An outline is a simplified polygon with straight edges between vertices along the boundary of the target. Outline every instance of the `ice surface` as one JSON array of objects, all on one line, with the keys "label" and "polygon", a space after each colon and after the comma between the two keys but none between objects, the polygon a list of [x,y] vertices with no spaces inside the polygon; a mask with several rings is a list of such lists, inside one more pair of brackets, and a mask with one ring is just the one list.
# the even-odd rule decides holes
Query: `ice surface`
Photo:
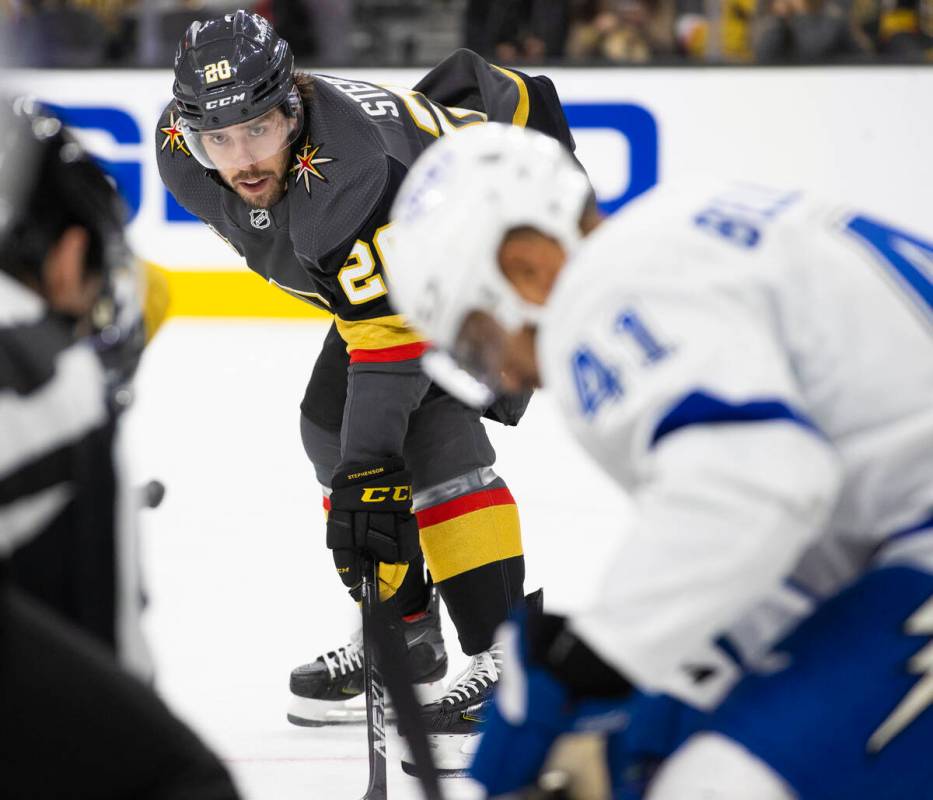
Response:
[{"label": "ice surface", "polygon": [[[363,796],[367,774],[365,727],[303,729],[286,722],[289,672],[293,667],[345,642],[358,617],[334,572],[325,544],[320,492],[298,437],[299,401],[327,328],[319,322],[173,320],[163,329],[144,358],[138,382],[138,400],[128,426],[127,439],[136,480],[159,478],[168,489],[161,508],[143,513],[143,566],[151,599],[146,627],[155,653],[160,690],[167,702],[223,756],[249,800],[351,799]],[[497,470],[508,482],[520,508],[527,559],[527,590],[543,584],[549,610],[576,609],[598,596],[602,565],[625,531],[626,502],[564,433],[548,397],[537,395],[518,429],[488,425],[499,455]],[[389,796],[394,800],[420,797],[416,782],[399,771],[397,742],[390,742]],[[452,660],[450,679],[466,664],[448,619],[444,630]],[[451,799],[478,796],[468,781],[444,781]]]}]

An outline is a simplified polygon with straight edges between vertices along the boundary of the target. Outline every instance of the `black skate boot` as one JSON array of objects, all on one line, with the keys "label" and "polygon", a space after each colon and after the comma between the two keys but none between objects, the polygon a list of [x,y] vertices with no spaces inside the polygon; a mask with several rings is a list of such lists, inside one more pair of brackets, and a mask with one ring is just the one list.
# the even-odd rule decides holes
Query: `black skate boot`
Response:
[{"label": "black skate boot", "polygon": [[[300,666],[292,671],[290,679],[291,698],[287,718],[295,725],[310,727],[342,723],[358,723],[366,721],[365,697],[363,693],[363,660],[362,631],[358,628],[348,644],[320,656],[313,662]],[[416,684],[416,689],[423,702],[432,697],[436,697],[447,670],[448,660],[441,632],[437,593],[432,591],[429,605],[423,613],[403,618],[402,628],[408,648],[409,665]],[[389,701],[386,707],[387,722],[394,717]]]},{"label": "black skate boot", "polygon": [[[479,731],[501,673],[502,651],[496,643],[489,649],[472,657],[468,666],[453,682],[443,697],[422,707],[422,714],[433,758],[439,774],[443,777],[463,777],[479,743]],[[407,774],[416,775],[416,767],[407,751],[401,759],[402,768]]]}]

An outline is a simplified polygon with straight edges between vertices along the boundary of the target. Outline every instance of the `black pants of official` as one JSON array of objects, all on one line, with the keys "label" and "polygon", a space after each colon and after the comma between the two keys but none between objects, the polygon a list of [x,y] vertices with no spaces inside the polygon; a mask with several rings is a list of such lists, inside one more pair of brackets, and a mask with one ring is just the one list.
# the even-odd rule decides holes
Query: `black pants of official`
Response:
[{"label": "black pants of official", "polygon": [[120,669],[106,650],[19,590],[0,581],[0,797],[9,800],[230,800],[239,797],[223,765],[186,726],[176,719],[151,690]]}]

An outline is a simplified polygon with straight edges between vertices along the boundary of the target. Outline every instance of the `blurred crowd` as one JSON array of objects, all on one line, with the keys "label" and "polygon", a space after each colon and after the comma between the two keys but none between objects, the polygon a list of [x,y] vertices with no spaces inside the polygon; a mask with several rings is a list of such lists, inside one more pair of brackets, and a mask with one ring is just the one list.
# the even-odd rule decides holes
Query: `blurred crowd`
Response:
[{"label": "blurred crowd", "polygon": [[687,63],[736,64],[788,64],[933,61],[933,0],[264,0],[236,3],[219,0],[0,0],[7,59],[26,66],[168,66],[180,37],[191,21],[247,6],[265,15],[292,44],[301,63],[327,65],[408,65],[433,63],[458,46],[467,46],[500,63],[601,64]]},{"label": "blurred crowd", "polygon": [[929,0],[505,0],[469,0],[467,6],[466,45],[507,62],[562,61],[568,63],[760,63],[764,64],[856,62],[879,60],[933,61],[933,2]]}]

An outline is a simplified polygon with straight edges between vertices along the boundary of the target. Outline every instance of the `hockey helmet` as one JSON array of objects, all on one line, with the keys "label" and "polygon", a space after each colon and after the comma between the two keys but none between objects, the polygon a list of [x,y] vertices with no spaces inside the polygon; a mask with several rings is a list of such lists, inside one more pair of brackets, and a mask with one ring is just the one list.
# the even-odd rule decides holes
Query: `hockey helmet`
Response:
[{"label": "hockey helmet", "polygon": [[[34,169],[39,149],[36,144],[27,124],[14,113],[12,103],[4,97],[0,97],[0,253],[5,252],[8,235],[16,223],[28,179]],[[0,264],[0,270],[7,271],[8,263],[5,258]]]},{"label": "hockey helmet", "polygon": [[206,22],[193,22],[180,42],[175,56],[173,93],[186,143],[199,162],[211,169],[244,167],[270,157],[291,145],[300,135],[303,125],[303,105],[292,75],[294,60],[289,44],[277,34],[267,20],[255,13],[241,10]]},{"label": "hockey helmet", "polygon": [[0,103],[0,269],[23,283],[41,285],[43,267],[48,253],[69,227],[76,226],[88,231],[88,245],[84,263],[87,273],[101,276],[101,287],[84,330],[101,354],[108,369],[127,377],[137,363],[141,349],[142,321],[138,265],[124,238],[125,206],[112,181],[51,112],[31,99],[18,98]]},{"label": "hockey helmet", "polygon": [[487,123],[450,134],[431,145],[413,166],[402,185],[392,209],[394,249],[389,263],[390,301],[438,347],[453,352],[462,323],[472,310],[487,311],[504,329],[512,331],[537,321],[541,308],[523,300],[499,269],[498,253],[506,233],[518,227],[530,227],[556,239],[569,257],[581,238],[579,222],[592,192],[587,176],[559,142],[538,132],[498,123]]},{"label": "hockey helmet", "polygon": [[125,207],[111,180],[50,111],[33,100],[21,97],[5,103],[0,166],[0,224],[4,228],[1,269],[10,273],[38,277],[47,253],[67,227],[77,225],[87,230],[90,238],[86,262],[88,271],[106,277],[123,265],[129,253],[123,234]]}]

